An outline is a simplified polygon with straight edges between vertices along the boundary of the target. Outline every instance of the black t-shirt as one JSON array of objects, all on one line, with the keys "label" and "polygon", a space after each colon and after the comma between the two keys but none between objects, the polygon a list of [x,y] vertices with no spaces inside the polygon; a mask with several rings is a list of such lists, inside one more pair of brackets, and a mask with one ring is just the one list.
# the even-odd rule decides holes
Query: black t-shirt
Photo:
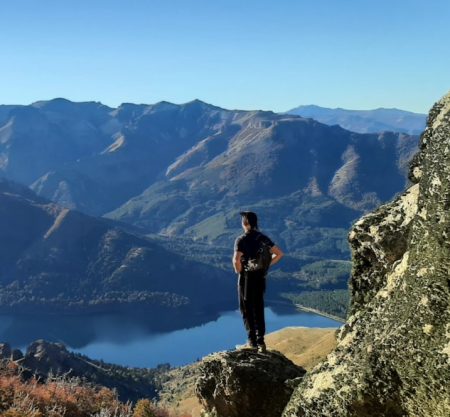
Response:
[{"label": "black t-shirt", "polygon": [[234,247],[234,251],[238,251],[243,253],[241,260],[243,266],[245,267],[247,260],[250,259],[255,258],[258,250],[260,247],[260,240],[270,247],[275,246],[274,242],[268,237],[262,233],[256,230],[250,230],[249,232],[245,233],[238,237],[235,241]]}]

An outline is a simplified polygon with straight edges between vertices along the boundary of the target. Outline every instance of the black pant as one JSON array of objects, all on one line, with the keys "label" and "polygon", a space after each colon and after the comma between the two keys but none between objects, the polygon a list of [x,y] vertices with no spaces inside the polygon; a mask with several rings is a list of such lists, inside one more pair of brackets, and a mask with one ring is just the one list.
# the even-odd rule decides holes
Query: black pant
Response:
[{"label": "black pant", "polygon": [[249,342],[262,344],[264,342],[265,328],[264,305],[264,296],[266,279],[265,274],[257,271],[253,271],[239,274],[238,290],[239,296],[239,306],[247,333]]}]

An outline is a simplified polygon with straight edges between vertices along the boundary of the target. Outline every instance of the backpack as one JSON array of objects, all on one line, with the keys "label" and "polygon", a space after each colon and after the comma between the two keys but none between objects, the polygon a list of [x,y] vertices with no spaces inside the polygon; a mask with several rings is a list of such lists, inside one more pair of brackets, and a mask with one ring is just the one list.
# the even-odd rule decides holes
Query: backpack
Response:
[{"label": "backpack", "polygon": [[262,238],[263,234],[260,234],[257,239],[259,246],[254,258],[248,259],[245,267],[245,271],[260,271],[266,274],[270,266],[272,259],[272,255],[270,246],[266,244]]}]

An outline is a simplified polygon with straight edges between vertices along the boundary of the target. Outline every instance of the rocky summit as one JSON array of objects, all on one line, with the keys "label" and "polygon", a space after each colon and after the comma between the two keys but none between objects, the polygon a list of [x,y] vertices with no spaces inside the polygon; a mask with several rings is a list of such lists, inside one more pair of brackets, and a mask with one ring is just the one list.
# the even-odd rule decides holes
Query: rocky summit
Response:
[{"label": "rocky summit", "polygon": [[308,417],[381,416],[448,417],[450,413],[450,314],[449,304],[450,266],[450,99],[450,93],[432,107],[426,127],[420,141],[420,150],[411,162],[409,175],[412,185],[392,202],[363,217],[355,223],[349,235],[353,256],[353,268],[351,280],[352,300],[349,317],[339,334],[336,350],[329,355],[326,360],[305,377],[294,393],[284,411],[283,417],[304,416]]},{"label": "rocky summit", "polygon": [[200,366],[200,376],[196,383],[196,392],[200,401],[204,406],[208,416],[229,417],[272,417],[279,416],[290,397],[295,387],[301,380],[305,373],[304,369],[294,364],[282,354],[275,351],[264,353],[258,353],[250,350],[243,349],[234,351],[216,353],[204,358]]}]

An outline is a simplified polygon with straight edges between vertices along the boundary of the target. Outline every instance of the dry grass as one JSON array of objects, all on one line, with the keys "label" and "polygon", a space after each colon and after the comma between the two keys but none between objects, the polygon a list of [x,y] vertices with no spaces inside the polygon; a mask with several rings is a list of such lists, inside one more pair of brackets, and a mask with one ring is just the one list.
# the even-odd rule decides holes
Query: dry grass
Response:
[{"label": "dry grass", "polygon": [[269,349],[277,350],[282,353],[296,364],[304,368],[309,371],[317,364],[326,358],[326,357],[336,346],[336,340],[335,335],[336,329],[332,328],[310,328],[288,327],[270,334],[266,336],[266,343]]}]

